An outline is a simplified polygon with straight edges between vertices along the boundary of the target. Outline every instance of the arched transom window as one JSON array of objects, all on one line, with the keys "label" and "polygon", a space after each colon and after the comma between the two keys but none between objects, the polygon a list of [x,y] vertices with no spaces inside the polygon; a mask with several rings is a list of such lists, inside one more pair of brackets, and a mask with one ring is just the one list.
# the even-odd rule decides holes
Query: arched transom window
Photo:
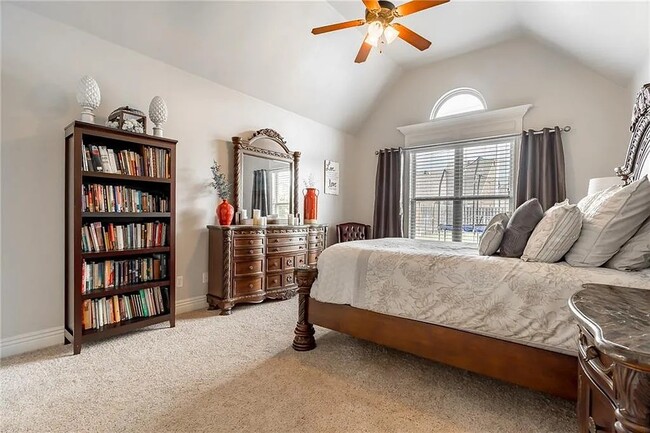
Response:
[{"label": "arched transom window", "polygon": [[457,88],[446,93],[436,102],[430,116],[431,120],[470,112],[487,110],[487,106],[484,98],[477,90],[470,88]]}]

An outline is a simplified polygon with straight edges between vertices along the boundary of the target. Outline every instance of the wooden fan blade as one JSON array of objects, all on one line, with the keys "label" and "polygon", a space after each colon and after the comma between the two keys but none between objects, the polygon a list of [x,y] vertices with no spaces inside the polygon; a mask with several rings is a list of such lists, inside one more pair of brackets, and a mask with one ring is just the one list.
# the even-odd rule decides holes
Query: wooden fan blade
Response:
[{"label": "wooden fan blade", "polygon": [[312,34],[316,35],[328,32],[349,28],[353,27],[357,27],[365,24],[365,20],[361,19],[358,20],[350,21],[329,25],[312,29]]},{"label": "wooden fan blade", "polygon": [[394,16],[404,16],[415,13],[420,11],[443,4],[448,2],[450,0],[439,0],[435,1],[423,0],[414,0],[397,7],[394,11]]},{"label": "wooden fan blade", "polygon": [[355,63],[361,63],[365,62],[372,48],[372,46],[364,41],[361,46],[357,55],[355,59]]},{"label": "wooden fan blade", "polygon": [[378,1],[376,0],[363,0],[364,5],[365,5],[368,10],[377,10],[381,9],[381,7]]},{"label": "wooden fan blade", "polygon": [[401,24],[396,23],[391,25],[399,32],[399,38],[400,38],[422,51],[423,51],[430,47],[431,42],[409,29]]}]

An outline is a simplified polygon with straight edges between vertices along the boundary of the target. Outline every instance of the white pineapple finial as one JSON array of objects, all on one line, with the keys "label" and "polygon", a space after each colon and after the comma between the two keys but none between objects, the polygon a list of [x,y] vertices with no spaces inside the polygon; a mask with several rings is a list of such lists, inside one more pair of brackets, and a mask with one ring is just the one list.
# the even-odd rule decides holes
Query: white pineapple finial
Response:
[{"label": "white pineapple finial", "polygon": [[168,111],[167,106],[164,100],[159,96],[155,96],[152,100],[149,107],[149,116],[151,120],[155,125],[153,129],[153,135],[161,137],[163,136],[162,124],[166,123],[168,116]]},{"label": "white pineapple finial", "polygon": [[101,102],[101,95],[99,87],[97,83],[93,77],[87,75],[82,77],[77,86],[77,91],[76,95],[77,101],[82,108],[81,117],[81,121],[92,123],[94,123],[94,110],[98,108]]}]

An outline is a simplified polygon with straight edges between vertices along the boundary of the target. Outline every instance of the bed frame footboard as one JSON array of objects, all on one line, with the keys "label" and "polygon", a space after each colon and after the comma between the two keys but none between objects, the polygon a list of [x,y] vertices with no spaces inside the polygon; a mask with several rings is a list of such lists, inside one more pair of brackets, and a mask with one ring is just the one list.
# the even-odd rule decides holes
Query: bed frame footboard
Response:
[{"label": "bed frame footboard", "polygon": [[309,301],[311,288],[318,274],[318,270],[314,267],[298,268],[295,272],[295,280],[298,286],[299,307],[298,312],[298,321],[294,332],[295,336],[292,346],[296,351],[308,351],[314,349],[316,346],[314,335],[315,331],[312,323],[309,322]]}]

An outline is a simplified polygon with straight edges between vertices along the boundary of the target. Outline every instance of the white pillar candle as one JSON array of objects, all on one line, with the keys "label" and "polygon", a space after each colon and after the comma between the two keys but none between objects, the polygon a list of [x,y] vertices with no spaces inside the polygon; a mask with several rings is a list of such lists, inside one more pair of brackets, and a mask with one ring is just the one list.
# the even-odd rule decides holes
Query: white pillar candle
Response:
[{"label": "white pillar candle", "polygon": [[294,215],[292,214],[288,214],[287,224],[290,225],[294,225]]}]

